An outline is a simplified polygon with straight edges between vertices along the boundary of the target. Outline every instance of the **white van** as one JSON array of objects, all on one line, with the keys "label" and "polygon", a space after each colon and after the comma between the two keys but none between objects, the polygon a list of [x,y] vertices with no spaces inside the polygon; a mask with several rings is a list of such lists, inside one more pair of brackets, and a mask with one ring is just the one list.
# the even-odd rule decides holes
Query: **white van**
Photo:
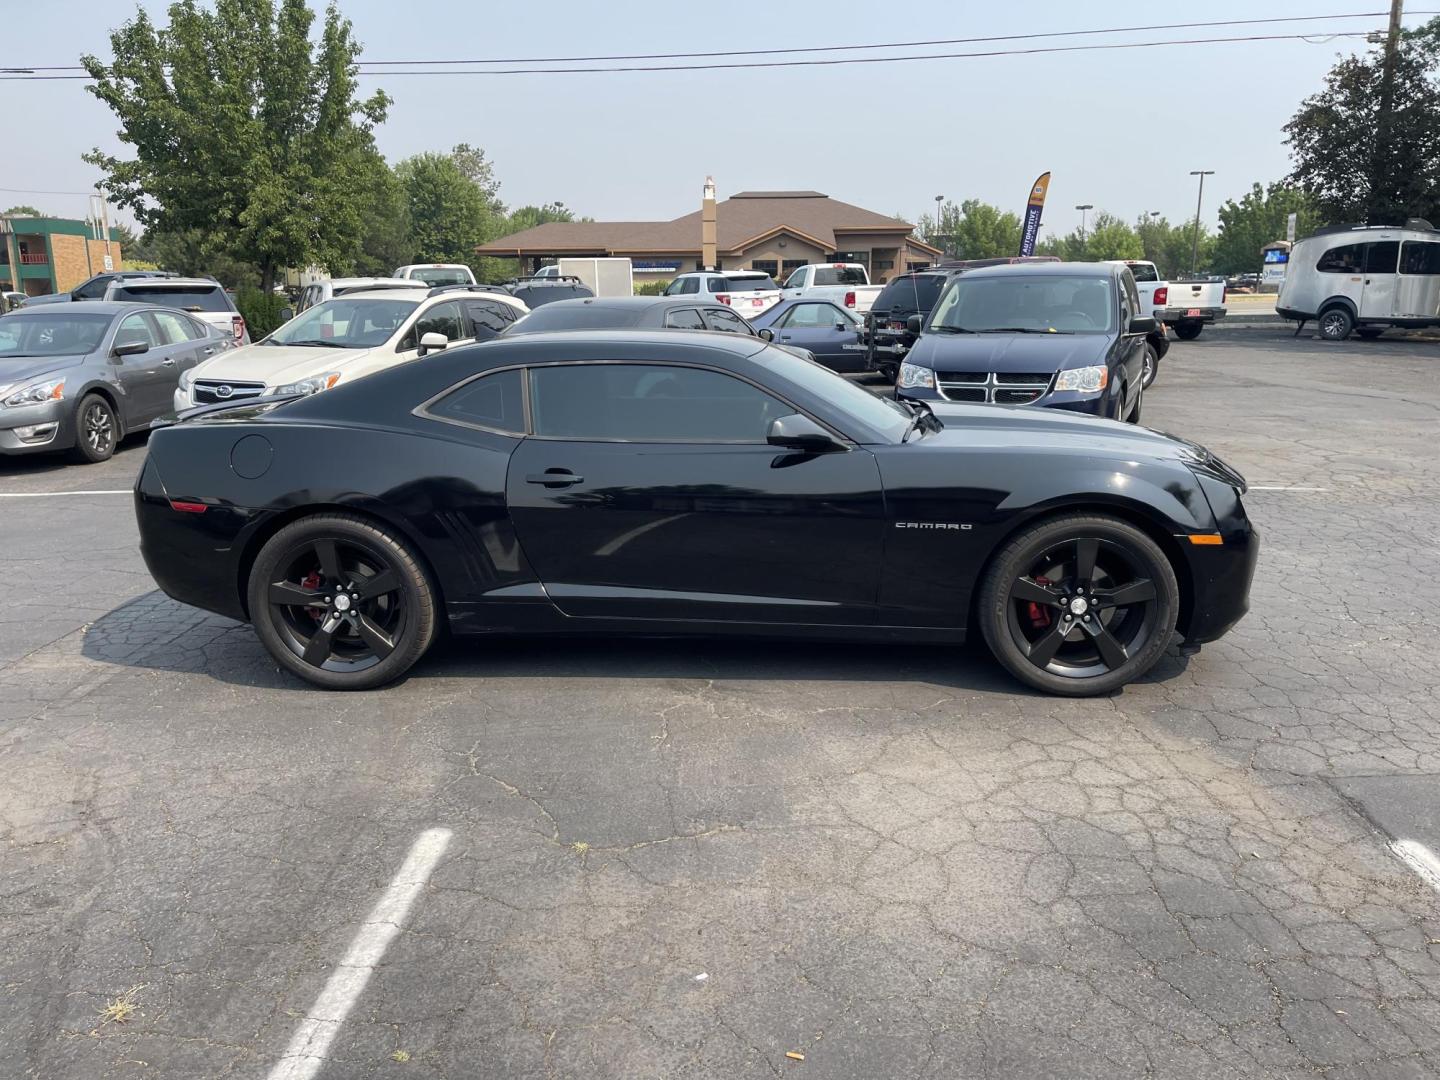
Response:
[{"label": "white van", "polygon": [[1323,230],[1296,243],[1290,254],[1285,278],[1277,298],[1276,311],[1283,318],[1300,322],[1297,334],[1307,321],[1317,320],[1322,340],[1342,341],[1354,331],[1363,338],[1377,338],[1386,327],[1416,328],[1440,325],[1440,232],[1419,221],[1406,227],[1342,226]]}]

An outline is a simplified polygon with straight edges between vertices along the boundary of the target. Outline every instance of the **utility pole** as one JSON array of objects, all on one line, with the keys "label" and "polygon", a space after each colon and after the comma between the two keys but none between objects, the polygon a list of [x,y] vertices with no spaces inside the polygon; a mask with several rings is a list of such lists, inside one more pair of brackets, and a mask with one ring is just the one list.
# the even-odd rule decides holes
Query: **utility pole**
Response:
[{"label": "utility pole", "polygon": [[1081,212],[1082,216],[1082,220],[1080,229],[1082,245],[1086,250],[1088,256],[1088,234],[1086,226],[1086,214],[1088,210],[1093,208],[1093,204],[1076,204],[1075,208]]},{"label": "utility pole", "polygon": [[1189,173],[1199,177],[1199,182],[1192,248],[1192,275],[1198,272],[1198,243],[1200,224],[1201,207],[1203,199],[1203,188],[1205,175],[1214,175],[1214,170],[1196,170]]},{"label": "utility pole", "polygon": [[1384,211],[1394,208],[1389,206],[1392,193],[1393,185],[1386,182],[1391,157],[1394,97],[1394,92],[1403,7],[1403,0],[1392,0],[1382,65],[1380,103],[1370,177],[1367,220],[1368,224],[1387,224],[1378,218],[1391,216]]}]

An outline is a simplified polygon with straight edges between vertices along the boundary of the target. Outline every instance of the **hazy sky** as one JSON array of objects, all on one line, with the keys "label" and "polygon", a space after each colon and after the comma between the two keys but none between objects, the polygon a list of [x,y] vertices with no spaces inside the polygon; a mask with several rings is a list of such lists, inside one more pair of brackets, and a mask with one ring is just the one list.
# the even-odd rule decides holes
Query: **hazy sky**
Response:
[{"label": "hazy sky", "polygon": [[[1362,47],[1353,39],[1324,40],[1329,32],[1383,27],[1383,16],[1334,22],[1152,32],[1128,40],[1313,32],[1315,41],[1275,41],[810,68],[609,74],[365,77],[362,90],[382,87],[396,99],[377,142],[389,160],[466,141],[487,150],[510,206],[557,200],[598,219],[667,219],[696,209],[705,174],[714,174],[721,196],[738,190],[806,188],[913,221],[938,195],[976,197],[1020,212],[1034,176],[1053,170],[1045,227],[1064,233],[1078,223],[1077,203],[1090,203],[1128,218],[1155,209],[1178,221],[1195,213],[1194,169],[1214,169],[1205,191],[1205,218],[1213,222],[1220,201],[1287,173],[1281,127],[1339,54]],[[370,60],[579,56],[860,44],[1273,16],[1379,12],[1382,0],[1221,0],[1180,6],[1135,2],[921,0],[664,4],[626,0],[489,4],[478,0],[339,0]],[[84,214],[85,197],[12,190],[86,191],[99,176],[79,156],[91,147],[119,148],[113,115],[77,82],[0,82],[4,136],[0,165],[0,208],[22,201],[68,217]],[[135,9],[91,0],[4,1],[4,65],[69,65],[84,51],[108,58],[108,30]],[[1054,39],[909,51],[964,51],[1084,42]],[[164,2],[143,5],[163,21]]]}]

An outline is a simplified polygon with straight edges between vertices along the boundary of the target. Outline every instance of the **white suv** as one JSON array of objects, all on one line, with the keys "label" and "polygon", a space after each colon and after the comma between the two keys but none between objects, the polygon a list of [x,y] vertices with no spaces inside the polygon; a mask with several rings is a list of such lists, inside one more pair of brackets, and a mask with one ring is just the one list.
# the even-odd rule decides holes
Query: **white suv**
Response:
[{"label": "white suv", "polygon": [[200,405],[278,395],[311,394],[423,356],[430,351],[492,338],[529,312],[525,304],[511,296],[486,291],[481,287],[451,286],[424,293],[411,289],[363,290],[314,305],[258,343],[220,354],[183,372],[172,402],[176,411]]}]

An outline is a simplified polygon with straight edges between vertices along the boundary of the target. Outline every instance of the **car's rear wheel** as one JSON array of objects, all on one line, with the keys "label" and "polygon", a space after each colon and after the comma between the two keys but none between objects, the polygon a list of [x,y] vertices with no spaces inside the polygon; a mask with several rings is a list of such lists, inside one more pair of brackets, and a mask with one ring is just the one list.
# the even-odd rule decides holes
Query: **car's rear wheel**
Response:
[{"label": "car's rear wheel", "polygon": [[982,583],[978,612],[981,631],[995,657],[1020,680],[1045,692],[1068,696],[1087,696],[1107,693],[1143,675],[1158,661],[1175,630],[1180,595],[1172,566],[1154,541],[1139,529],[1119,519],[1098,515],[1072,515],[1049,520],[1025,530],[997,554]]},{"label": "car's rear wheel", "polygon": [[380,686],[401,676],[422,656],[436,635],[436,594],[417,558],[403,541],[384,528],[354,515],[326,514],[303,518],[282,528],[260,549],[248,581],[249,613],[262,642],[283,668],[326,689],[355,690]]},{"label": "car's rear wheel", "polygon": [[1174,332],[1179,339],[1187,341],[1196,339],[1200,336],[1204,326],[1202,322],[1191,320],[1182,320],[1173,325]]},{"label": "car's rear wheel", "polygon": [[1327,309],[1320,314],[1318,321],[1320,336],[1325,341],[1342,341],[1348,338],[1354,327],[1354,320],[1347,308],[1338,305]]},{"label": "car's rear wheel", "polygon": [[1142,387],[1148,388],[1153,382],[1158,371],[1159,356],[1156,347],[1148,342],[1145,346],[1145,352],[1142,370]]},{"label": "car's rear wheel", "polygon": [[119,424],[114,410],[106,399],[98,394],[91,393],[82,397],[75,414],[75,444],[73,455],[80,462],[90,464],[103,462],[112,456],[119,438]]}]

